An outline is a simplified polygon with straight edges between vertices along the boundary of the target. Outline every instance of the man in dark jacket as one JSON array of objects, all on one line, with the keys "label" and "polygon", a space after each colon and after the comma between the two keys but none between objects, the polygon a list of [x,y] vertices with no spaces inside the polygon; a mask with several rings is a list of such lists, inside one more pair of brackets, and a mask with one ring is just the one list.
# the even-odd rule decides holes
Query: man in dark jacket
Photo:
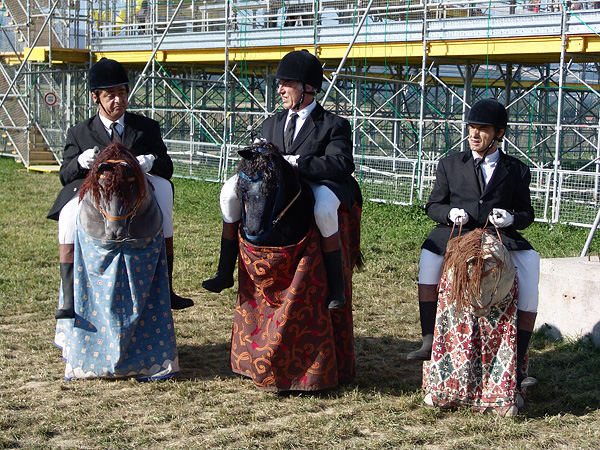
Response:
[{"label": "man in dark jacket", "polygon": [[[341,247],[337,212],[340,205],[344,204],[350,209],[354,201],[362,202],[359,186],[352,175],[355,169],[352,152],[351,127],[347,120],[325,110],[314,98],[322,86],[323,71],[320,61],[306,50],[289,52],[280,61],[275,75],[279,82],[278,92],[283,102],[284,110],[265,120],[262,126],[262,138],[276,145],[284,154],[285,159],[298,170],[300,177],[310,185],[315,198],[314,216],[321,235],[322,250],[330,293],[327,301],[328,309],[342,308],[346,302],[344,287]],[[236,176],[225,183],[221,191],[220,199],[223,216],[223,231],[219,267],[216,275],[202,284],[207,290],[218,292],[233,285],[233,274],[237,253],[237,231],[241,217],[241,203],[235,192]]]},{"label": "man in dark jacket", "polygon": [[510,252],[518,272],[517,356],[518,362],[517,383],[524,388],[539,384],[535,378],[525,376],[521,369],[535,322],[537,312],[540,257],[527,240],[521,236],[517,230],[526,229],[534,220],[534,211],[531,203],[529,187],[531,177],[529,168],[519,160],[502,152],[498,147],[507,129],[507,111],[496,99],[485,99],[474,104],[467,117],[470,151],[456,153],[442,159],[438,164],[435,183],[426,206],[427,215],[438,223],[423,243],[420,261],[418,292],[423,342],[421,349],[408,354],[408,360],[429,360],[431,356],[439,284],[446,246],[450,238],[458,234],[458,226],[453,229],[453,225],[462,225],[462,233],[485,226],[487,219],[498,228],[503,243]]},{"label": "man in dark jacket", "polygon": [[[59,258],[63,290],[64,306],[56,312],[55,317],[59,319],[74,317],[73,304],[73,257],[75,233],[75,223],[79,205],[78,192],[88,172],[99,152],[113,141],[119,141],[124,145],[136,156],[141,167],[154,186],[156,198],[163,216],[163,232],[165,239],[170,283],[172,279],[173,261],[173,222],[172,218],[173,198],[173,191],[170,179],[173,173],[173,165],[161,136],[159,123],[143,116],[126,112],[128,104],[129,79],[122,65],[116,61],[103,58],[91,67],[89,74],[91,97],[98,106],[98,114],[91,118],[76,125],[68,130],[59,176],[63,187],[47,217],[59,221]],[[171,308],[181,309],[194,305],[192,300],[178,296],[173,291],[171,282]]]}]

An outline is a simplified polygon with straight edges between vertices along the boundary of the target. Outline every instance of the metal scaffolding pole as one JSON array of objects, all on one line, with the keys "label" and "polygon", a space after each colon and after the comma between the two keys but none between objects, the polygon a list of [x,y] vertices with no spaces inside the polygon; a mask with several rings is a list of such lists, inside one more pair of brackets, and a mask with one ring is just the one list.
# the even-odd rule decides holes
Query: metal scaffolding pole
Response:
[{"label": "metal scaffolding pole", "polygon": [[[419,193],[418,200],[424,201],[422,188],[423,184],[424,175],[422,167],[423,146],[425,111],[426,83],[427,81],[427,35],[428,31],[427,22],[427,14],[425,13],[423,17],[423,33],[422,50],[421,73],[420,90],[421,90],[419,110],[419,122],[418,151],[417,157],[416,184],[415,189],[419,189]],[[424,3],[425,11],[427,11],[428,2],[425,0]],[[413,199],[411,198],[411,204]]]},{"label": "metal scaffolding pole", "polygon": [[219,168],[219,180],[225,181],[227,177],[227,170],[229,155],[228,149],[229,129],[228,125],[230,120],[229,101],[229,75],[230,71],[229,62],[229,0],[225,0],[225,10],[224,49],[225,54],[223,83],[224,83],[223,121],[223,140],[221,148],[221,164]]},{"label": "metal scaffolding pole", "polygon": [[350,42],[347,47],[346,51],[343,57],[340,62],[336,71],[332,73],[332,78],[327,90],[324,96],[321,101],[321,104],[324,105],[328,98],[330,92],[334,86],[340,72],[344,66],[351,50],[367,18],[372,5],[374,0],[370,0],[367,6],[359,24]]},{"label": "metal scaffolding pole", "polygon": [[555,153],[554,155],[552,203],[552,222],[557,222],[559,213],[558,188],[559,180],[558,182],[560,162],[560,154],[562,130],[562,116],[565,75],[565,56],[567,44],[567,36],[566,32],[567,22],[567,8],[562,8],[561,35],[561,42],[560,67],[558,93],[556,128]]}]

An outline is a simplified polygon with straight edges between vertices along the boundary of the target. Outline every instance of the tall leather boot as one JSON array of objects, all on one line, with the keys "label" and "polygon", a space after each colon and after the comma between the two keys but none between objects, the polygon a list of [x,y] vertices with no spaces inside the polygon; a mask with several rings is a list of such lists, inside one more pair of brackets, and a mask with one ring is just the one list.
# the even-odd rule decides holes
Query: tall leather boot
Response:
[{"label": "tall leather boot", "polygon": [[206,280],[202,283],[202,287],[212,292],[218,293],[225,289],[234,286],[234,280],[233,275],[239,251],[238,239],[228,239],[222,236],[221,240],[220,255],[218,267],[216,274],[211,278]]},{"label": "tall leather boot", "polygon": [[166,255],[167,257],[169,285],[170,294],[171,310],[179,310],[194,306],[194,303],[192,299],[179,296],[173,290],[172,284],[173,274],[174,256],[172,253]]},{"label": "tall leather boot", "polygon": [[431,358],[437,308],[437,285],[427,285],[419,284],[418,287],[420,320],[422,332],[422,344],[421,348],[415,351],[411,352],[407,355],[407,360],[416,360],[421,361],[430,360]]},{"label": "tall leather boot", "polygon": [[55,319],[71,319],[75,317],[74,310],[74,263],[60,262],[60,271],[62,283],[63,301],[63,306],[55,311]]},{"label": "tall leather boot", "polygon": [[326,268],[329,291],[329,295],[326,301],[326,305],[330,310],[342,308],[346,305],[345,288],[342,258],[342,249],[338,249],[330,252],[322,252],[325,268]]},{"label": "tall leather boot", "polygon": [[524,388],[536,387],[540,382],[535,378],[530,376],[526,376],[522,369],[532,333],[533,332],[520,329],[517,329],[517,387]]},{"label": "tall leather boot", "polygon": [[174,255],[173,237],[168,237],[170,238],[165,238],[165,245],[167,261],[168,270],[169,286],[171,309],[174,310],[179,310],[187,308],[194,305],[193,299],[182,297],[176,294],[173,289],[173,277]]}]

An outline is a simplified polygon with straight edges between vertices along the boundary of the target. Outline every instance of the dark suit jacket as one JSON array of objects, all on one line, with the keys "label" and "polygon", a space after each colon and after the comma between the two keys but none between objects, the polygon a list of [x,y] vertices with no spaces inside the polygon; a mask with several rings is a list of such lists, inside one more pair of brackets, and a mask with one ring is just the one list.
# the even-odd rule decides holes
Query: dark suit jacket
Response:
[{"label": "dark suit jacket", "polygon": [[[68,130],[66,142],[63,153],[63,161],[59,173],[59,177],[64,187],[59,194],[47,217],[57,221],[61,209],[79,190],[89,170],[80,167],[77,160],[78,156],[86,150],[98,146],[101,150],[111,144],[111,139],[105,129],[98,115],[95,116],[72,127]],[[140,115],[126,112],[124,120],[125,125],[121,139],[123,144],[136,156],[144,154],[154,154],[156,159],[150,172],[169,180],[173,173],[173,164],[162,139],[159,125],[157,121]]]},{"label": "dark suit jacket", "polygon": [[[325,110],[319,103],[306,120],[287,153],[301,156],[298,161],[298,172],[301,178],[314,182],[325,185],[331,189],[342,203],[351,208],[354,201],[362,205],[362,198],[358,184],[352,175],[355,169],[352,153],[351,127],[349,122],[343,118]],[[287,110],[278,113],[263,122],[261,133],[263,138],[274,144],[283,151],[284,147],[283,136]]]},{"label": "dark suit jacket", "polygon": [[[493,208],[503,208],[514,214],[514,225],[499,229],[502,240],[508,250],[516,250],[533,249],[528,241],[519,234],[517,230],[526,229],[534,220],[534,211],[531,203],[529,186],[531,178],[530,169],[519,160],[500,151],[500,157],[494,172],[483,193],[480,193],[475,173],[471,151],[456,153],[442,159],[438,164],[435,183],[426,206],[427,215],[438,223],[421,247],[443,256],[453,226],[448,219],[448,213],[453,207],[465,209],[469,216],[469,222],[463,226],[462,234],[479,227],[484,227],[488,216]],[[458,234],[458,225],[452,237]]]}]

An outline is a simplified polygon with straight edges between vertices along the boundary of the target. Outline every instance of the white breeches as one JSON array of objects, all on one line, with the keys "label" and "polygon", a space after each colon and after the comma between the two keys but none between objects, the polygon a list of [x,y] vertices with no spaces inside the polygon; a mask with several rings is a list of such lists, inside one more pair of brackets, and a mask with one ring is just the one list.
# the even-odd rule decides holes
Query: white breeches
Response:
[{"label": "white breeches", "polygon": [[242,210],[241,201],[236,192],[236,186],[238,178],[237,175],[233,175],[223,185],[220,192],[220,206],[224,223],[234,223],[240,221],[242,217]]},{"label": "white breeches", "polygon": [[[315,198],[314,215],[316,224],[322,236],[325,238],[329,237],[337,232],[339,228],[337,211],[341,203],[335,194],[326,186],[311,182],[307,182],[311,189]],[[242,216],[242,210],[241,201],[236,192],[235,187],[237,183],[237,175],[234,175],[225,182],[220,193],[220,204],[223,220],[225,223],[233,223],[241,220]]]},{"label": "white breeches", "polygon": [[[173,235],[173,219],[172,215],[173,207],[173,190],[170,182],[162,177],[147,173],[147,179],[151,182],[154,187],[154,194],[163,216],[163,233],[165,238],[171,238]],[[59,244],[73,244],[75,240],[75,234],[76,218],[79,211],[79,195],[77,194],[62,208],[59,215],[58,228],[58,236]]]},{"label": "white breeches", "polygon": [[[517,269],[518,298],[517,307],[520,311],[537,312],[539,293],[540,263],[540,255],[534,250],[519,250],[509,252]],[[444,257],[427,250],[422,249],[419,264],[419,284],[436,285],[440,282]]]}]

